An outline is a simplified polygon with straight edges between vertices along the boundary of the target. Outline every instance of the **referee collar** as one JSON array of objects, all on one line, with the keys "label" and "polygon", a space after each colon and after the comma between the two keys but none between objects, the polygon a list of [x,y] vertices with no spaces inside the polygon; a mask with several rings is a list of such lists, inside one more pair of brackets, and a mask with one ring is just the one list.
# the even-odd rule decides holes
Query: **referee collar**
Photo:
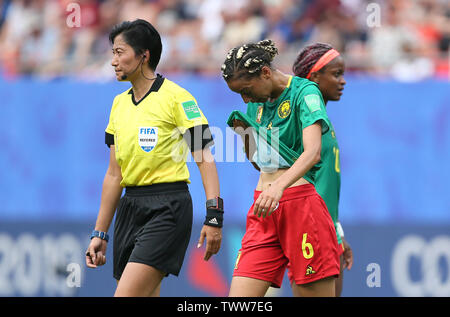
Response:
[{"label": "referee collar", "polygon": [[164,77],[161,76],[163,75],[157,74],[157,76],[154,82],[151,86],[148,92],[137,102],[136,103],[132,87],[129,91],[128,94],[131,94],[131,98],[134,105],[136,106],[148,96],[151,92],[155,92],[159,91],[159,90],[162,85],[164,81]]}]

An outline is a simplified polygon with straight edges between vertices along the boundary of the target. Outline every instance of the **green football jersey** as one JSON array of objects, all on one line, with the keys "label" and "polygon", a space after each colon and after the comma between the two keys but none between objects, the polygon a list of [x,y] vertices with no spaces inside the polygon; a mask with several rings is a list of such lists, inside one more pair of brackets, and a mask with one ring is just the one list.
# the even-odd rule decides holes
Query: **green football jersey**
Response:
[{"label": "green football jersey", "polygon": [[[340,187],[340,172],[339,149],[334,129],[326,114],[323,99],[317,84],[305,79],[294,76],[280,97],[273,103],[249,103],[247,107],[247,115],[257,123],[268,128],[280,125],[289,121],[286,125],[284,133],[279,133],[283,136],[279,143],[286,142],[290,149],[298,153],[298,157],[303,151],[303,146],[301,145],[302,129],[318,120],[322,119],[322,139],[321,162],[316,165],[303,177],[314,184],[319,195],[323,198],[335,226],[338,219],[338,210]],[[311,111],[318,111],[314,101],[312,103],[312,110],[309,104],[311,104],[311,99],[320,99],[320,111],[317,115],[324,114],[323,118],[319,117],[307,118]],[[336,232],[338,243],[342,243],[341,236]],[[312,97],[308,95],[319,96],[319,97]],[[295,124],[296,119],[300,124]],[[291,114],[293,110],[295,115]],[[290,100],[294,101],[289,103]]]},{"label": "green football jersey", "polygon": [[[268,139],[277,137],[280,142],[299,155],[304,151],[302,139],[303,129],[315,123],[320,121],[322,126],[322,134],[326,133],[329,129],[329,120],[325,108],[324,101],[317,84],[306,79],[291,76],[287,86],[282,93],[274,102],[256,103],[248,103],[247,110],[247,115],[262,127],[266,129]],[[319,162],[305,174],[304,178],[315,185],[315,175],[320,166]],[[280,167],[290,167],[281,165]]]},{"label": "green football jersey", "polygon": [[320,168],[316,173],[316,182],[315,184],[316,190],[326,203],[328,210],[334,222],[338,221],[338,210],[340,187],[341,180],[340,175],[339,149],[338,144],[333,126],[330,124],[330,130],[322,136],[322,141],[321,158],[322,164]]},{"label": "green football jersey", "polygon": [[317,192],[323,199],[326,205],[335,226],[338,244],[342,244],[342,239],[336,228],[336,223],[338,220],[338,212],[340,188],[341,179],[340,176],[340,172],[339,149],[334,129],[330,121],[330,130],[322,136],[321,162],[322,162],[320,169],[316,173],[316,178],[315,187]]}]

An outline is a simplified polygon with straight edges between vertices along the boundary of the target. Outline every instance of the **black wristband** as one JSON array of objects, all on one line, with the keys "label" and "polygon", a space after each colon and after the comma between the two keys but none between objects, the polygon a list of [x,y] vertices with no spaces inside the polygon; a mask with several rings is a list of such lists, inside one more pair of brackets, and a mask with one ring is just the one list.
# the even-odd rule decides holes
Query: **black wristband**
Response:
[{"label": "black wristband", "polygon": [[222,228],[223,224],[223,214],[224,214],[223,210],[212,208],[208,208],[204,223],[204,225],[206,225],[214,227]]}]

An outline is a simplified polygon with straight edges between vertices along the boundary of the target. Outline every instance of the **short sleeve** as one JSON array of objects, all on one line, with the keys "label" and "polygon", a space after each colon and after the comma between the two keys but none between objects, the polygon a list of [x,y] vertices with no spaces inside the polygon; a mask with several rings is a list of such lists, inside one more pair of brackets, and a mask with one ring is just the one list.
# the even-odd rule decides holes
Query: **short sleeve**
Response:
[{"label": "short sleeve", "polygon": [[105,144],[109,147],[114,144],[114,137],[115,133],[114,120],[115,122],[114,115],[118,99],[117,95],[114,99],[112,107],[110,112],[109,121],[107,126],[105,130]]},{"label": "short sleeve", "polygon": [[196,100],[191,94],[186,91],[184,91],[178,95],[175,100],[174,111],[174,117],[176,125],[181,134],[185,134],[185,131],[195,126],[206,125],[209,123],[199,107]]},{"label": "short sleeve", "polygon": [[317,122],[320,122],[322,127],[322,134],[325,134],[329,129],[330,123],[327,115],[323,98],[321,93],[319,89],[316,85],[309,85],[301,91],[297,98],[297,103],[300,110],[299,112],[299,118],[302,128],[303,129]]},{"label": "short sleeve", "polygon": [[109,121],[107,126],[105,130],[106,133],[114,135],[115,134],[114,119],[114,114],[118,99],[118,97],[117,95],[114,99],[112,107],[110,112]]},{"label": "short sleeve", "polygon": [[214,145],[212,135],[209,129],[208,122],[198,105],[196,100],[191,94],[184,90],[176,99],[174,107],[174,115],[177,128],[183,136],[188,146],[192,151],[196,151]]}]

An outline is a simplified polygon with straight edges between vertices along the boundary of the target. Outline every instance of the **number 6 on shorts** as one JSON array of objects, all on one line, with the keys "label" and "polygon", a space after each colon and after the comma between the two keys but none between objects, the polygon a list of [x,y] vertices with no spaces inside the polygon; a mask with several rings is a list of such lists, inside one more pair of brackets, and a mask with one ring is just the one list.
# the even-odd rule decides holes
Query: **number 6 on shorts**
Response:
[{"label": "number 6 on shorts", "polygon": [[305,233],[303,234],[302,245],[302,252],[305,259],[309,259],[313,257],[314,255],[314,251],[313,247],[311,243],[306,242],[307,238],[307,233]]}]

